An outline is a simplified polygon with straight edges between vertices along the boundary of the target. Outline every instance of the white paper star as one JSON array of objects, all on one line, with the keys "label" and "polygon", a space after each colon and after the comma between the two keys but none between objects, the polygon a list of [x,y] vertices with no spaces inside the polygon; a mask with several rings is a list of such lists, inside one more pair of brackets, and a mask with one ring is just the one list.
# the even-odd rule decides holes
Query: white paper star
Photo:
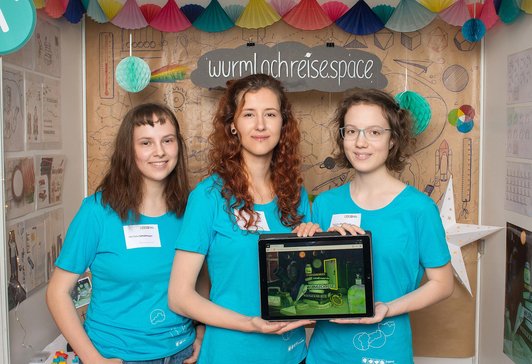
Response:
[{"label": "white paper star", "polygon": [[466,288],[472,296],[471,289],[464,262],[461,250],[461,247],[478,240],[503,228],[501,227],[476,225],[456,223],[455,207],[454,202],[454,196],[451,176],[444,196],[442,202],[440,210],[440,215],[446,234],[446,238],[451,255],[451,262],[456,276]]}]

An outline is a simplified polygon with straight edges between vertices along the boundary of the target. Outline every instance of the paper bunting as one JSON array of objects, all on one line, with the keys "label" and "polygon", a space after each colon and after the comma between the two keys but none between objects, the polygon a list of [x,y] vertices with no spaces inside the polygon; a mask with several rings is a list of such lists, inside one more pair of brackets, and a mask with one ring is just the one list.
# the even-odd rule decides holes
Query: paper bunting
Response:
[{"label": "paper bunting", "polygon": [[322,29],[332,24],[332,21],[316,0],[302,0],[287,13],[283,17],[283,21],[297,29],[308,30],[315,30]]},{"label": "paper bunting", "polygon": [[532,0],[522,0],[520,8],[526,13],[528,14],[532,14]]},{"label": "paper bunting", "polygon": [[153,4],[145,4],[140,6],[140,9],[146,21],[149,23],[154,19],[161,10],[161,7],[157,5]]},{"label": "paper bunting", "polygon": [[48,0],[45,4],[44,9],[45,13],[52,18],[56,19],[62,17],[66,9],[68,3],[63,0]]},{"label": "paper bunting", "polygon": [[181,10],[188,20],[192,23],[203,13],[205,9],[203,6],[195,4],[188,4],[182,7],[181,6]]},{"label": "paper bunting", "polygon": [[493,0],[486,0],[482,9],[482,11],[479,17],[480,20],[482,20],[487,29],[491,29],[497,22],[499,18],[499,17],[496,12],[495,6]]},{"label": "paper bunting", "polygon": [[191,23],[179,8],[174,0],[168,0],[166,4],[162,7],[161,11],[157,14],[149,24],[154,28],[163,32],[178,32],[187,29],[191,26]]},{"label": "paper bunting", "polygon": [[87,15],[93,20],[98,23],[105,23],[109,21],[107,17],[101,8],[98,1],[96,0],[90,0],[87,10]]},{"label": "paper bunting", "polygon": [[502,0],[499,7],[498,12],[499,18],[505,23],[509,24],[516,20],[519,15],[521,14],[521,10],[519,4],[519,0]]},{"label": "paper bunting", "polygon": [[339,1],[330,1],[321,5],[323,9],[328,16],[331,20],[331,21],[335,22],[349,10],[348,6]]},{"label": "paper bunting", "polygon": [[139,57],[130,56],[121,60],[116,69],[116,80],[120,87],[121,87],[128,92],[135,93],[141,91],[149,84],[151,75],[150,69],[147,63]]},{"label": "paper bunting", "polygon": [[485,34],[486,30],[484,23],[480,19],[472,18],[464,23],[461,31],[465,39],[471,42],[477,42],[481,40]]},{"label": "paper bunting", "polygon": [[296,1],[292,0],[271,0],[270,3],[272,6],[280,16],[283,16],[296,5]]},{"label": "paper bunting", "polygon": [[107,18],[107,19],[111,20],[112,19],[119,13],[122,8],[123,4],[120,2],[116,0],[98,0],[100,6],[102,10],[105,14]]},{"label": "paper bunting", "polygon": [[224,7],[224,9],[226,13],[230,18],[233,22],[236,22],[237,20],[242,14],[245,8],[243,5],[235,4]]},{"label": "paper bunting", "polygon": [[468,3],[467,5],[469,12],[470,17],[473,18],[478,18],[482,12],[482,11],[484,4],[477,2],[473,3]]},{"label": "paper bunting", "polygon": [[271,5],[264,0],[250,0],[241,15],[234,24],[242,28],[255,29],[262,28],[271,25],[276,22],[282,18],[276,12]]},{"label": "paper bunting", "polygon": [[451,254],[451,262],[454,272],[458,279],[465,287],[472,296],[472,293],[461,250],[461,247],[478,240],[495,232],[503,228],[500,227],[465,224],[457,223],[456,219],[453,188],[452,183],[452,175],[448,183],[447,188],[442,201],[440,211],[440,216],[445,230],[447,243]]},{"label": "paper bunting", "polygon": [[146,27],[148,24],[143,14],[136,1],[137,0],[126,0],[126,2],[120,11],[111,21],[111,23],[123,29],[140,29]]},{"label": "paper bunting", "polygon": [[435,13],[438,13],[442,11],[450,6],[454,3],[454,0],[419,0],[419,3],[429,10]]},{"label": "paper bunting", "polygon": [[[91,0],[82,0],[82,3],[85,9],[87,9],[89,4],[89,1]],[[39,1],[41,0],[37,0]]]},{"label": "paper bunting", "polygon": [[462,26],[465,22],[471,18],[467,5],[465,0],[458,0],[457,2],[445,10],[439,13],[439,17],[447,23],[453,25],[458,26]]},{"label": "paper bunting", "polygon": [[399,32],[410,32],[418,30],[429,24],[436,16],[436,14],[432,12],[414,0],[400,0],[400,1],[392,15],[386,24],[385,23],[386,28]]},{"label": "paper bunting", "polygon": [[405,91],[396,95],[395,98],[398,103],[402,109],[408,110],[410,112],[414,122],[412,129],[413,134],[417,136],[423,132],[428,126],[430,122],[432,116],[430,106],[424,97],[417,93],[413,91]]},{"label": "paper bunting", "polygon": [[367,4],[364,0],[359,0],[352,8],[336,21],[336,24],[346,32],[357,35],[363,35],[375,33],[384,27],[383,23]]},{"label": "paper bunting", "polygon": [[70,0],[64,14],[63,13],[64,18],[68,20],[71,23],[76,24],[80,22],[86,10],[81,0]]},{"label": "paper bunting", "polygon": [[227,30],[234,26],[234,23],[231,19],[226,13],[217,0],[211,0],[210,4],[207,7],[199,17],[195,20],[193,24],[196,28],[206,32],[219,32]]},{"label": "paper bunting", "polygon": [[380,4],[372,8],[372,10],[379,18],[383,24],[386,24],[395,10],[396,9],[392,6],[384,4]]}]

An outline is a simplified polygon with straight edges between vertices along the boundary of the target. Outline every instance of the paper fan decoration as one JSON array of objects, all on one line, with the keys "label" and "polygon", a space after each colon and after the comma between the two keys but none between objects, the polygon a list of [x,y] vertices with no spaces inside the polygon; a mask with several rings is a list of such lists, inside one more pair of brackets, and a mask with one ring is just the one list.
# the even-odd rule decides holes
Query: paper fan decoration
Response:
[{"label": "paper fan decoration", "polygon": [[34,0],[33,2],[35,6],[36,9],[40,9],[44,8],[45,4],[45,0]]},{"label": "paper fan decoration", "polygon": [[63,14],[64,18],[68,20],[69,22],[74,24],[79,23],[79,22],[82,18],[85,12],[85,8],[81,1],[82,0],[70,0],[68,3],[65,13]]},{"label": "paper fan decoration", "polygon": [[297,1],[291,0],[271,0],[270,3],[272,6],[280,16],[283,16],[295,6],[296,2]]},{"label": "paper fan decoration", "polygon": [[145,4],[140,6],[140,9],[144,17],[148,24],[154,19],[161,10],[161,7],[157,5],[153,4]]},{"label": "paper fan decoration", "polygon": [[482,39],[486,32],[486,28],[484,24],[481,19],[472,18],[465,22],[461,30],[462,33],[465,40],[472,42],[477,42]]},{"label": "paper fan decoration", "polygon": [[499,17],[496,12],[495,6],[493,0],[486,0],[482,9],[482,11],[479,18],[480,19],[482,20],[487,29],[491,29],[497,22],[499,18]]},{"label": "paper fan decoration", "polygon": [[430,106],[426,99],[418,93],[411,91],[405,91],[396,95],[395,98],[398,103],[402,109],[406,109],[410,112],[414,122],[412,129],[413,134],[417,136],[423,132],[428,126],[430,122],[431,116],[431,111]]},{"label": "paper fan decoration", "polygon": [[109,21],[107,17],[101,8],[98,1],[96,0],[90,0],[87,10],[87,16],[88,16],[93,20],[98,23],[105,23]]},{"label": "paper fan decoration", "polygon": [[471,18],[467,5],[465,0],[458,0],[457,2],[448,8],[443,11],[439,13],[439,17],[447,23],[451,25],[458,26],[462,26],[465,22]]},{"label": "paper fan decoration", "polygon": [[236,21],[242,14],[245,8],[243,5],[235,4],[234,4],[224,7],[224,9],[226,13],[234,23]]},{"label": "paper fan decoration", "polygon": [[469,12],[471,18],[478,18],[482,11],[484,5],[481,3],[477,2],[475,3],[469,3],[467,4]]},{"label": "paper fan decoration", "polygon": [[45,5],[44,10],[48,16],[55,19],[60,18],[64,13],[66,9],[67,3],[64,2],[66,1],[60,0],[48,0]]},{"label": "paper fan decoration", "polygon": [[191,23],[179,8],[174,0],[168,0],[161,10],[149,24],[154,28],[160,31],[165,32],[179,32],[184,30],[190,27]]},{"label": "paper fan decoration", "polygon": [[270,4],[269,4],[264,0],[250,0],[241,15],[234,24],[242,28],[254,29],[263,28],[273,24],[281,19],[279,15]]},{"label": "paper fan decoration", "polygon": [[[85,9],[87,9],[89,4],[89,1],[91,0],[82,0],[82,3]],[[39,1],[41,0],[37,0]]]},{"label": "paper fan decoration", "polygon": [[195,20],[193,24],[196,28],[206,32],[221,32],[229,29],[234,26],[234,23],[223,9],[217,0],[212,0],[207,7],[199,17]]},{"label": "paper fan decoration", "polygon": [[380,19],[367,4],[364,0],[359,0],[352,8],[336,21],[336,24],[345,31],[352,34],[361,35],[372,34],[382,29],[384,25]]},{"label": "paper fan decoration", "polygon": [[121,60],[116,69],[116,80],[120,87],[121,87],[128,92],[135,93],[141,91],[149,84],[151,75],[150,69],[147,63],[139,57],[130,56]]},{"label": "paper fan decoration", "polygon": [[414,0],[400,0],[400,1],[391,17],[385,25],[388,29],[400,32],[410,32],[418,30],[429,24],[436,16],[436,14],[432,12]]},{"label": "paper fan decoration", "polygon": [[105,14],[107,18],[108,19],[112,19],[119,13],[122,8],[123,4],[116,0],[98,0],[100,6],[102,10]]},{"label": "paper fan decoration", "polygon": [[435,13],[438,13],[442,11],[450,6],[454,3],[454,0],[419,0],[419,3],[429,10]]},{"label": "paper fan decoration", "polygon": [[519,15],[521,14],[521,10],[519,6],[518,0],[502,0],[498,12],[499,18],[505,23],[511,23],[516,20]]},{"label": "paper fan decoration", "polygon": [[522,0],[521,5],[521,10],[528,14],[532,14],[532,0]]},{"label": "paper fan decoration", "polygon": [[322,29],[332,24],[332,21],[316,0],[302,0],[287,13],[283,17],[283,21],[295,28],[303,30],[315,30]]},{"label": "paper fan decoration", "polygon": [[177,81],[184,80],[186,77],[188,70],[188,66],[174,65],[168,65],[155,70],[151,73],[151,77],[150,82],[169,83],[173,83]]},{"label": "paper fan decoration", "polygon": [[343,3],[339,1],[330,1],[321,5],[323,9],[330,19],[334,22],[337,20],[346,13],[349,9],[349,7]]},{"label": "paper fan decoration", "polygon": [[123,29],[140,29],[146,27],[148,24],[143,14],[136,1],[137,0],[126,0],[126,2],[119,13],[112,19],[111,23]]},{"label": "paper fan decoration", "polygon": [[181,10],[188,20],[192,23],[203,13],[205,9],[203,6],[195,4],[188,4],[182,7],[181,6]]},{"label": "paper fan decoration", "polygon": [[372,10],[379,18],[383,24],[386,24],[390,18],[393,13],[395,9],[394,7],[389,5],[382,4],[376,6],[372,8]]}]

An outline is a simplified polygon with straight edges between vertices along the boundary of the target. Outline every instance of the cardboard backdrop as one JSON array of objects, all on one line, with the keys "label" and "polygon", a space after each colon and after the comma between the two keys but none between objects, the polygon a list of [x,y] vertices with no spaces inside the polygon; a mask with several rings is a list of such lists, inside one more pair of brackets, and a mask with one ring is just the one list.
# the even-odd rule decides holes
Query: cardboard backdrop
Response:
[{"label": "cardboard backdrop", "polygon": [[[399,178],[423,191],[426,185],[434,186],[431,196],[437,202],[442,198],[451,174],[453,178],[458,223],[477,223],[479,146],[480,45],[464,40],[458,27],[451,26],[438,19],[422,30],[409,33],[397,33],[384,29],[377,33],[365,36],[356,36],[345,32],[334,25],[319,31],[301,31],[281,22],[264,29],[254,30],[236,28],[220,33],[206,33],[193,28],[177,33],[164,33],[148,28],[132,31],[120,29],[111,24],[99,24],[87,19],[86,43],[87,49],[87,107],[88,181],[90,193],[97,186],[108,164],[116,131],[123,116],[132,106],[142,102],[155,101],[166,103],[174,110],[180,122],[188,147],[188,159],[192,186],[206,176],[207,138],[211,129],[211,122],[221,91],[197,87],[191,82],[190,75],[201,55],[219,48],[236,48],[250,41],[270,46],[287,41],[299,42],[310,47],[320,46],[332,41],[338,47],[362,50],[376,55],[382,61],[382,72],[389,81],[385,89],[394,95],[407,89],[425,96],[431,107],[432,117],[429,127],[418,137],[417,151]],[[296,115],[301,124],[304,180],[310,195],[347,183],[352,177],[354,171],[336,168],[329,158],[333,152],[334,132],[328,125],[343,92],[303,91],[288,94]],[[456,281],[455,293],[450,299],[412,315],[416,356],[453,357],[470,357],[474,355],[474,341],[475,299]],[[178,76],[186,74],[185,78],[171,83],[150,83],[148,87],[136,94],[127,93],[116,84],[114,72],[119,61],[130,54],[129,35],[133,55],[145,59],[154,74],[174,70]],[[477,244],[470,244],[462,249],[473,293],[476,291]],[[455,123],[459,117],[458,124],[474,122],[473,128],[467,133],[459,131]],[[448,120],[448,114],[459,107],[467,112],[451,116],[452,125]]]}]

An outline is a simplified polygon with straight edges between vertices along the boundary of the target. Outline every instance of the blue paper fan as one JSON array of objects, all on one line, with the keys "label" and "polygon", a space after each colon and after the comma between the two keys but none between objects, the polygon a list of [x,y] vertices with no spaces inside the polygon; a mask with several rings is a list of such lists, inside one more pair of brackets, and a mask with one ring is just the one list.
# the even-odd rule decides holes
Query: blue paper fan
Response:
[{"label": "blue paper fan", "polygon": [[407,110],[411,113],[414,123],[412,127],[412,133],[416,136],[422,133],[428,126],[430,122],[431,116],[431,111],[430,106],[426,99],[418,93],[411,91],[405,91],[396,95],[395,98],[401,108]]},{"label": "blue paper fan", "polygon": [[204,12],[205,8],[204,9],[201,5],[193,4],[188,4],[181,7],[181,10],[190,22],[192,23]]},{"label": "blue paper fan", "polygon": [[372,8],[372,10],[379,18],[383,24],[386,24],[395,10],[395,7],[388,5],[382,4],[376,6]]},{"label": "blue paper fan", "polygon": [[508,24],[514,22],[517,18],[522,12],[520,6],[519,1],[515,0],[502,0],[499,7],[498,12],[499,17],[504,23]]},{"label": "blue paper fan", "polygon": [[399,32],[410,32],[418,30],[428,25],[437,15],[426,8],[414,0],[401,0],[387,23],[385,24],[386,28]]},{"label": "blue paper fan", "polygon": [[482,39],[486,32],[486,27],[481,19],[472,18],[465,22],[461,30],[464,37],[467,41],[473,42],[477,42]]},{"label": "blue paper fan", "polygon": [[229,29],[234,26],[234,23],[221,6],[217,0],[212,0],[210,3],[200,16],[194,21],[193,25],[197,28],[203,31],[208,32],[221,32]]},{"label": "blue paper fan", "polygon": [[381,30],[384,26],[383,22],[380,19],[367,4],[364,0],[360,0],[341,17],[335,23],[346,32],[357,35],[362,35],[371,34]]},{"label": "blue paper fan", "polygon": [[63,13],[64,18],[68,20],[71,23],[75,24],[79,22],[82,18],[86,10],[81,0],[70,0],[68,3],[67,7],[64,14]]},{"label": "blue paper fan", "polygon": [[97,0],[90,0],[87,9],[87,15],[93,20],[98,23],[103,24],[101,23],[106,23],[109,21],[102,9]]}]

